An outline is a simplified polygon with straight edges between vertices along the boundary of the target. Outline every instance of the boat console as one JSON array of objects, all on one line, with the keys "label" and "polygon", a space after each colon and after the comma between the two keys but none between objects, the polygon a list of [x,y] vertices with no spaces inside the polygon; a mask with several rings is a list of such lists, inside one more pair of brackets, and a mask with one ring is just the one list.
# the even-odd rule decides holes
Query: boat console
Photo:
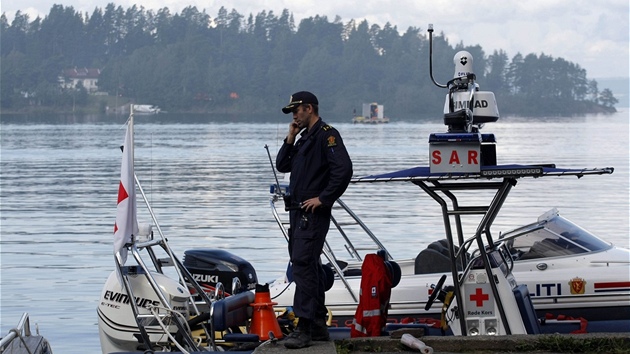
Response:
[{"label": "boat console", "polygon": [[[511,271],[513,262],[511,257],[493,244],[490,227],[521,171],[525,174],[542,174],[542,167],[507,169],[496,166],[496,140],[493,134],[482,134],[480,130],[485,123],[494,122],[500,118],[493,92],[480,92],[473,69],[473,57],[468,51],[460,51],[454,55],[455,76],[444,85],[437,83],[433,77],[432,62],[432,37],[433,27],[429,24],[430,76],[435,85],[448,90],[444,106],[444,123],[447,127],[447,132],[429,134],[430,169],[424,180],[411,180],[442,206],[453,287],[454,302],[444,302],[443,318],[451,318],[453,333],[461,335],[499,335],[539,333],[535,311],[526,286],[519,286]],[[460,204],[455,193],[464,190],[476,191],[482,189],[496,190],[495,196],[487,206],[465,206]],[[465,240],[461,217],[475,214],[481,217],[478,227],[473,236]],[[440,292],[444,277],[443,276],[424,308],[428,310]],[[448,181],[450,176],[480,176],[476,182]],[[480,252],[469,261],[467,253],[471,245],[476,245]],[[452,228],[457,231],[457,243],[453,236]],[[490,181],[496,177],[503,178],[502,182]],[[440,299],[452,298],[442,293]]]}]

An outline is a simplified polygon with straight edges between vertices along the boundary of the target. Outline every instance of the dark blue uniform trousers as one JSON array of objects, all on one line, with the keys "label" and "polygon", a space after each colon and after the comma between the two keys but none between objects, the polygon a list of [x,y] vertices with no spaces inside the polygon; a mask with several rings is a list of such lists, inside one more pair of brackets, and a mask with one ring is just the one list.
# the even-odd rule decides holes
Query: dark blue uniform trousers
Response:
[{"label": "dark blue uniform trousers", "polygon": [[[296,284],[293,307],[296,317],[312,320],[316,318],[325,318],[327,311],[325,305],[325,274],[322,269],[320,257],[330,224],[330,209],[320,206],[315,213],[307,213],[301,210],[291,211],[290,218],[291,229],[289,243],[289,253],[292,264],[292,272],[293,280]],[[304,215],[307,220],[302,220]]]}]

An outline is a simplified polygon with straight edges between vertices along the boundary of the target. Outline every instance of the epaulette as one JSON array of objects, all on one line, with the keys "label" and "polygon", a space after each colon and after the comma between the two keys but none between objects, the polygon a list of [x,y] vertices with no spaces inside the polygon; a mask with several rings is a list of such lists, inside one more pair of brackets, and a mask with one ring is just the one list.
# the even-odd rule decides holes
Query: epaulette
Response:
[{"label": "epaulette", "polygon": [[[336,139],[334,135],[331,131],[330,135],[328,135],[326,139],[328,148],[329,147],[332,147],[337,146]],[[332,129],[333,129],[333,127],[329,125],[322,125],[322,128],[320,128],[324,131],[328,131]]]}]

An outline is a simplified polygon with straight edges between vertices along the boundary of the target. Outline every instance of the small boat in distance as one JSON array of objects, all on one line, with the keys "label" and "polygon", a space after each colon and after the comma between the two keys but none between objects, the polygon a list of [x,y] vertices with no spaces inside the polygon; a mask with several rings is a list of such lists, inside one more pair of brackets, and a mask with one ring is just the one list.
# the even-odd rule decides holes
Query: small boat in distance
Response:
[{"label": "small boat in distance", "polygon": [[374,102],[372,103],[364,103],[362,107],[362,115],[357,115],[355,109],[353,115],[352,122],[355,123],[372,124],[389,123],[389,118],[384,116],[384,112],[383,105]]},{"label": "small boat in distance", "polygon": [[134,104],[133,107],[133,112],[137,114],[155,114],[160,113],[161,109],[157,106],[153,105],[138,105]]}]

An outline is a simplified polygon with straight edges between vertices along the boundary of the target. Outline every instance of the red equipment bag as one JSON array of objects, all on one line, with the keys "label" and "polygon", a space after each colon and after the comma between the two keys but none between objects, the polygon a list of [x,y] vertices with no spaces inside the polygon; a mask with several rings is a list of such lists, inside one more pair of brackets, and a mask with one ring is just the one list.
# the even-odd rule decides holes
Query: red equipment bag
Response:
[{"label": "red equipment bag", "polygon": [[392,286],[392,276],[388,270],[382,257],[376,254],[367,254],[362,265],[362,275],[359,299],[359,304],[357,308],[351,329],[351,338],[360,337],[379,336],[384,329],[387,318]]}]

